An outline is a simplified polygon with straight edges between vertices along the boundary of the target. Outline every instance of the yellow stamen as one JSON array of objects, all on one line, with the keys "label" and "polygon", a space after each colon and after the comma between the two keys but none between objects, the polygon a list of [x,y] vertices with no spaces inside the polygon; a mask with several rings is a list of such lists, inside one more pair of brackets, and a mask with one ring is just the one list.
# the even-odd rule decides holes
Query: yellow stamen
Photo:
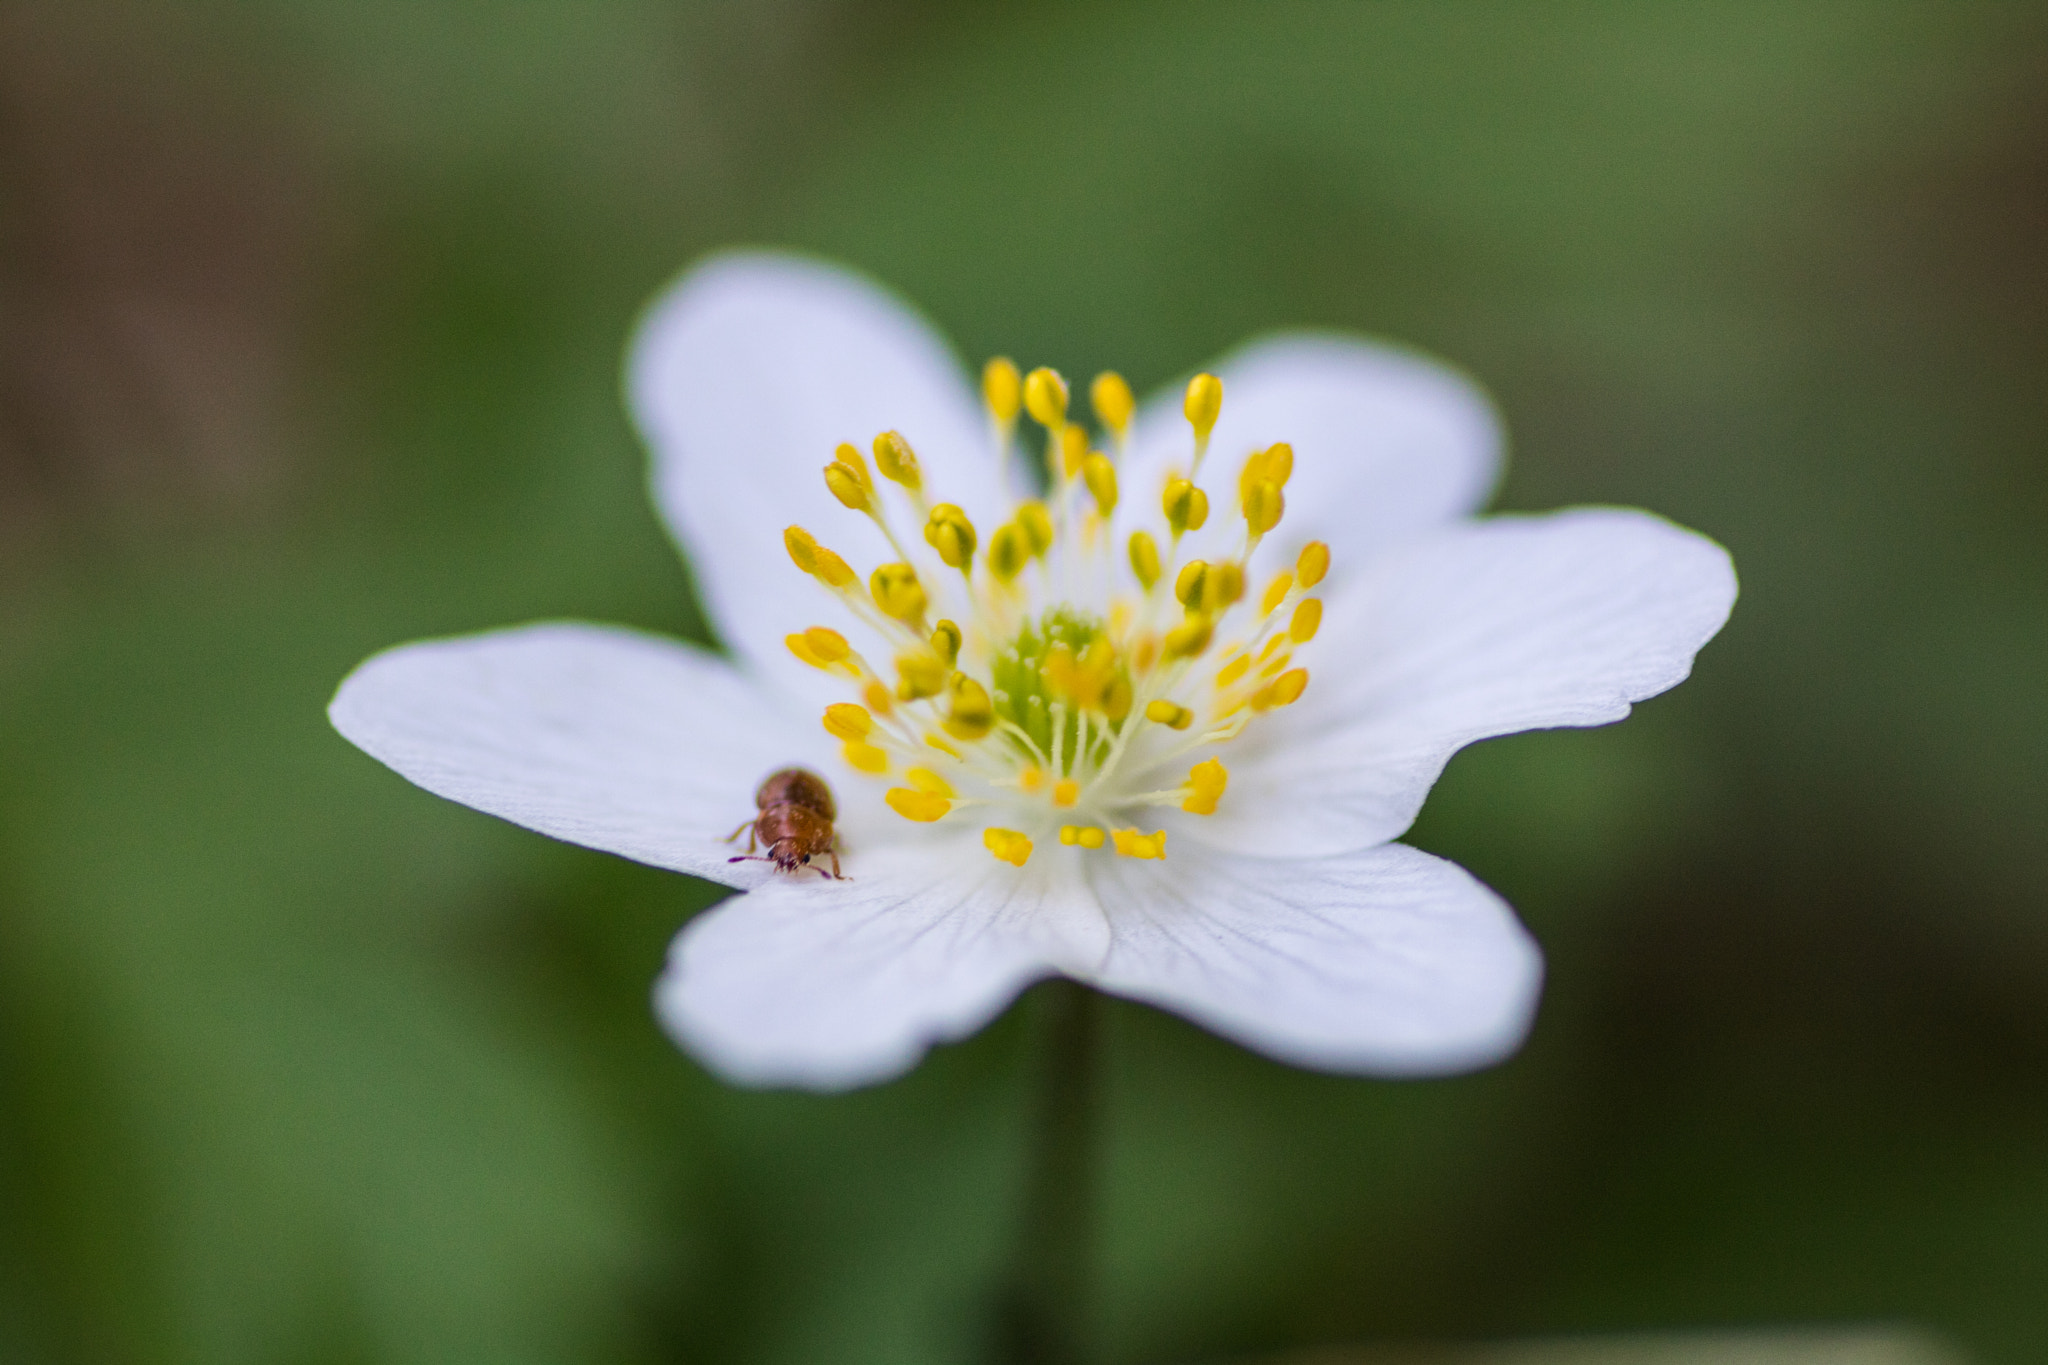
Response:
[{"label": "yellow stamen", "polygon": [[1199,441],[1206,441],[1219,416],[1223,393],[1221,381],[1213,375],[1204,373],[1196,375],[1189,383],[1183,403],[1184,416],[1193,428]]},{"label": "yellow stamen", "polygon": [[1262,617],[1271,614],[1282,603],[1293,586],[1294,576],[1291,572],[1282,571],[1271,582],[1262,597],[1259,610]]},{"label": "yellow stamen", "polygon": [[1105,455],[1098,452],[1089,455],[1082,463],[1081,472],[1085,483],[1095,500],[1099,515],[1106,519],[1113,513],[1118,501],[1118,483],[1115,467]]},{"label": "yellow stamen", "polygon": [[913,649],[899,654],[895,661],[898,677],[897,698],[904,701],[913,701],[937,695],[944,687],[951,670],[950,665],[928,649]]},{"label": "yellow stamen", "polygon": [[830,663],[816,654],[803,633],[794,633],[785,637],[785,643],[790,652],[801,661],[814,668],[825,669],[830,668]]},{"label": "yellow stamen", "polygon": [[914,790],[952,800],[956,794],[950,784],[941,776],[929,768],[913,767],[905,772],[904,779]]},{"label": "yellow stamen", "polygon": [[1020,832],[993,827],[984,830],[984,845],[997,860],[1022,868],[1032,852],[1032,841]]},{"label": "yellow stamen", "polygon": [[1161,576],[1162,568],[1159,552],[1153,537],[1147,531],[1139,530],[1132,533],[1129,542],[1129,561],[1135,576],[1146,591],[1150,592]]},{"label": "yellow stamen", "polygon": [[807,574],[817,574],[816,554],[819,548],[815,539],[805,530],[798,526],[789,526],[784,533],[785,546],[792,560],[800,570]]},{"label": "yellow stamen", "polygon": [[1004,524],[992,534],[987,559],[988,568],[1003,582],[1012,581],[1030,559],[1030,547],[1024,531],[1016,524]]},{"label": "yellow stamen", "polygon": [[1261,662],[1271,657],[1280,649],[1290,643],[1290,637],[1284,634],[1279,634],[1270,638],[1260,651],[1258,656]]},{"label": "yellow stamen", "polygon": [[1270,532],[1281,520],[1285,507],[1284,495],[1278,482],[1267,479],[1254,480],[1245,490],[1242,501],[1242,507],[1250,535],[1260,536]]},{"label": "yellow stamen", "polygon": [[1126,434],[1135,408],[1134,394],[1121,375],[1113,371],[1105,371],[1095,377],[1090,388],[1090,402],[1095,415],[1114,434],[1120,439]]},{"label": "yellow stamen", "polygon": [[1056,430],[1064,423],[1068,399],[1068,386],[1058,373],[1047,367],[1037,367],[1025,377],[1023,388],[1024,406],[1036,422],[1050,430]]},{"label": "yellow stamen", "polygon": [[1014,520],[1025,537],[1032,555],[1042,557],[1050,547],[1054,538],[1053,522],[1045,504],[1037,500],[1027,500],[1019,505]]},{"label": "yellow stamen", "polygon": [[847,741],[842,746],[842,755],[847,763],[858,771],[872,775],[880,775],[887,772],[889,764],[888,753],[875,745],[859,741]]},{"label": "yellow stamen", "polygon": [[905,562],[881,564],[870,576],[869,585],[871,597],[884,614],[907,624],[915,624],[922,619],[927,605],[927,598],[913,568]]},{"label": "yellow stamen", "polygon": [[1088,437],[1084,428],[1075,423],[1067,423],[1059,429],[1058,446],[1060,457],[1060,467],[1051,473],[1069,479],[1077,476],[1088,453]]},{"label": "yellow stamen", "polygon": [[851,648],[843,636],[836,631],[820,626],[814,626],[806,629],[803,633],[806,642],[814,654],[828,663],[840,662],[850,656]]},{"label": "yellow stamen", "polygon": [[850,742],[864,741],[872,731],[873,721],[869,712],[862,707],[852,703],[833,703],[826,708],[822,722],[825,729],[835,737]]},{"label": "yellow stamen", "polygon": [[[828,490],[844,506],[854,511],[869,512],[873,507],[870,486],[864,474],[838,460],[825,466],[823,471]],[[843,445],[842,450],[852,451],[852,447]]]},{"label": "yellow stamen", "polygon": [[1254,710],[1263,711],[1291,704],[1301,696],[1309,680],[1308,670],[1297,667],[1284,673],[1262,688],[1252,701]]},{"label": "yellow stamen", "polygon": [[1241,567],[1234,562],[1224,561],[1211,566],[1202,583],[1201,609],[1213,615],[1221,613],[1242,598],[1244,589],[1244,575]]},{"label": "yellow stamen", "polygon": [[1019,775],[1018,781],[1020,789],[1027,794],[1036,794],[1044,785],[1047,776],[1042,769],[1035,765],[1025,767]]},{"label": "yellow stamen", "polygon": [[958,625],[949,619],[941,619],[936,623],[929,640],[933,649],[949,667],[956,662],[962,645],[963,635]]},{"label": "yellow stamen", "polygon": [[1214,626],[1206,617],[1191,616],[1182,623],[1167,632],[1163,641],[1165,659],[1171,660],[1199,655],[1211,641]]},{"label": "yellow stamen", "polygon": [[1061,779],[1054,784],[1051,801],[1056,807],[1069,808],[1077,803],[1080,790],[1079,783],[1072,779]]},{"label": "yellow stamen", "polygon": [[1148,703],[1145,713],[1147,719],[1177,731],[1186,730],[1193,721],[1193,711],[1162,698]]},{"label": "yellow stamen", "polygon": [[1223,667],[1216,675],[1216,687],[1227,688],[1244,676],[1251,666],[1252,660],[1251,655],[1245,654],[1237,657]]},{"label": "yellow stamen", "polygon": [[1330,553],[1326,544],[1319,541],[1311,541],[1303,548],[1298,557],[1296,568],[1296,576],[1303,590],[1311,589],[1319,583],[1327,572],[1330,562]]},{"label": "yellow stamen", "polygon": [[969,564],[977,544],[975,528],[962,509],[951,503],[942,503],[932,507],[924,532],[925,539],[939,553],[941,560],[950,568],[963,569]]},{"label": "yellow stamen", "polygon": [[994,726],[994,710],[988,693],[982,684],[962,672],[955,671],[949,681],[949,712],[943,724],[947,733],[960,740],[975,741],[984,738]]},{"label": "yellow stamen", "polygon": [[1205,524],[1209,505],[1206,493],[1187,479],[1176,477],[1168,481],[1162,497],[1162,508],[1170,529],[1177,536],[1187,531],[1198,530]]},{"label": "yellow stamen", "polygon": [[1318,632],[1322,617],[1322,601],[1316,598],[1306,598],[1297,605],[1290,622],[1288,634],[1297,643],[1305,643],[1313,639]]},{"label": "yellow stamen", "polygon": [[1013,425],[1019,412],[1022,398],[1022,380],[1017,367],[1008,357],[996,357],[985,364],[982,379],[982,388],[984,399],[993,417],[1006,429]]},{"label": "yellow stamen", "polygon": [[1099,828],[1091,826],[1065,825],[1059,829],[1059,840],[1063,845],[1080,847],[1088,849],[1100,849],[1105,841],[1104,832]]},{"label": "yellow stamen", "polygon": [[872,448],[877,468],[886,477],[915,493],[921,490],[921,474],[918,462],[912,448],[899,432],[892,430],[875,436]]},{"label": "yellow stamen", "polygon": [[930,823],[940,819],[950,811],[952,803],[946,798],[935,794],[899,787],[889,789],[885,794],[885,802],[902,817],[915,822]]},{"label": "yellow stamen", "polygon": [[1164,860],[1166,833],[1163,829],[1147,836],[1135,829],[1111,831],[1117,855],[1138,859]]},{"label": "yellow stamen", "polygon": [[872,680],[865,684],[862,694],[864,703],[869,711],[874,714],[889,715],[893,710],[894,698],[885,685],[878,680]]},{"label": "yellow stamen", "polygon": [[818,579],[834,589],[846,589],[857,584],[858,578],[848,564],[834,552],[819,545],[813,552],[816,567],[815,572]]},{"label": "yellow stamen", "polygon": [[1210,815],[1214,813],[1218,802],[1226,788],[1228,780],[1227,770],[1219,759],[1213,757],[1194,766],[1189,773],[1188,794],[1182,803],[1182,810],[1199,815]]}]

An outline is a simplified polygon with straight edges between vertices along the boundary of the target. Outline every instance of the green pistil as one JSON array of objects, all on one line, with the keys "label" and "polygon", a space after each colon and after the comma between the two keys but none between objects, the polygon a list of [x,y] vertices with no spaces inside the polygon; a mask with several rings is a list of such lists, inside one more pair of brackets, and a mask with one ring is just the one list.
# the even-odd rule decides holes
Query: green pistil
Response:
[{"label": "green pistil", "polygon": [[[1107,631],[1103,619],[1062,605],[1045,612],[1036,623],[1026,623],[1011,642],[997,651],[992,668],[994,714],[1020,728],[1037,748],[1038,754],[1031,753],[1013,734],[1009,737],[1020,756],[1032,761],[1049,760],[1053,751],[1052,695],[1042,671],[1048,653],[1055,645],[1064,644],[1077,658]],[[1083,755],[1077,753],[1081,731],[1080,718],[1069,711],[1063,726],[1061,775],[1070,775]],[[1091,767],[1107,756],[1108,742],[1098,738],[1084,758]]]}]

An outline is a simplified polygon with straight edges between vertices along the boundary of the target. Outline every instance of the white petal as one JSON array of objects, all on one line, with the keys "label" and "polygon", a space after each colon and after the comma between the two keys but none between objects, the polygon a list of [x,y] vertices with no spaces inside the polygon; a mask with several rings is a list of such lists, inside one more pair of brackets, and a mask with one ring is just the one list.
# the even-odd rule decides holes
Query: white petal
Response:
[{"label": "white petal", "polygon": [[1526,1033],[1542,975],[1540,952],[1503,901],[1458,866],[1399,844],[1314,859],[1253,859],[1172,843],[1164,862],[1111,859],[1098,864],[1091,879],[1111,918],[1115,945],[1097,981],[1103,988],[1178,1011],[1230,1038],[1287,1062],[1323,1070],[1382,1075],[1442,1074],[1486,1065],[1514,1051]]},{"label": "white petal", "polygon": [[[936,334],[903,303],[857,275],[803,258],[766,253],[737,253],[712,258],[687,273],[651,307],[634,341],[629,362],[630,400],[639,425],[654,454],[653,483],[657,502],[692,563],[703,603],[722,639],[757,668],[816,701],[838,699],[839,688],[791,661],[782,642],[787,634],[818,622],[843,629],[835,601],[791,564],[783,547],[784,528],[801,524],[861,573],[896,556],[867,518],[844,509],[826,490],[821,473],[840,442],[851,442],[869,459],[872,438],[890,428],[902,431],[920,458],[931,500],[960,503],[986,532],[997,524],[1001,479],[983,415],[957,364]],[[931,583],[944,578],[898,488],[878,479],[895,503],[898,530]]]},{"label": "white petal", "polygon": [[761,880],[762,864],[728,864],[736,849],[722,840],[753,815],[753,790],[767,773],[792,763],[820,763],[830,742],[769,707],[759,689],[724,660],[691,646],[619,629],[577,624],[551,624],[400,647],[369,659],[344,681],[328,711],[335,728],[362,749],[427,790],[560,839],[737,886]]},{"label": "white petal", "polygon": [[778,877],[701,915],[679,934],[657,992],[657,1011],[676,1039],[718,1073],[737,1083],[833,1090],[881,1081],[907,1071],[933,1043],[964,1037],[982,1026],[1027,983],[1056,969],[1082,973],[1098,967],[1109,946],[1109,929],[1069,858],[1035,858],[1022,870],[992,860],[975,832],[930,830],[926,839],[875,848],[850,882]]},{"label": "white petal", "polygon": [[1410,825],[1452,752],[1478,739],[1538,728],[1601,725],[1625,718],[1632,702],[1663,692],[1688,676],[1694,655],[1724,624],[1737,592],[1733,568],[1721,546],[1647,513],[1615,509],[1579,509],[1538,517],[1498,517],[1441,531],[1377,561],[1330,604],[1321,632],[1300,656],[1312,679],[1301,702],[1258,719],[1243,739],[1218,749],[1232,773],[1228,792],[1214,817],[1170,815],[1175,831],[1245,853],[1322,855],[1395,838]]},{"label": "white petal", "polygon": [[[1475,510],[1486,500],[1499,471],[1502,436],[1492,405],[1471,380],[1419,355],[1336,334],[1295,333],[1259,340],[1221,359],[1212,370],[1224,381],[1224,400],[1201,480],[1211,499],[1210,526],[1187,551],[1196,557],[1225,553],[1244,536],[1235,486],[1246,455],[1283,440],[1295,447],[1294,473],[1285,490],[1286,517],[1258,556],[1259,575],[1290,565],[1301,544],[1320,538],[1333,549],[1333,573],[1342,578],[1379,550]],[[1126,476],[1127,498],[1139,516],[1158,520],[1158,495],[1169,466],[1187,467],[1193,436],[1181,413],[1182,394],[1177,388],[1148,402],[1140,420]]]}]

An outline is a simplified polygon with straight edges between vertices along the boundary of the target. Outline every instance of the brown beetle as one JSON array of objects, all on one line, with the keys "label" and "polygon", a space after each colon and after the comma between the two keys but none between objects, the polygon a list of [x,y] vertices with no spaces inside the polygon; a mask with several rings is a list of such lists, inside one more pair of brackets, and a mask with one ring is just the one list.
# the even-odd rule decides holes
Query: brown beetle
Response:
[{"label": "brown beetle", "polygon": [[[814,869],[833,879],[843,879],[836,850],[835,803],[825,780],[803,768],[779,769],[764,780],[755,795],[759,816],[735,830],[726,842],[735,841],[741,832],[749,832],[749,854],[732,857],[729,862],[752,860],[773,862],[780,871],[792,872],[809,865],[814,857],[830,857],[833,869],[828,875],[822,867]],[[766,845],[766,856],[754,855],[757,844]]]}]

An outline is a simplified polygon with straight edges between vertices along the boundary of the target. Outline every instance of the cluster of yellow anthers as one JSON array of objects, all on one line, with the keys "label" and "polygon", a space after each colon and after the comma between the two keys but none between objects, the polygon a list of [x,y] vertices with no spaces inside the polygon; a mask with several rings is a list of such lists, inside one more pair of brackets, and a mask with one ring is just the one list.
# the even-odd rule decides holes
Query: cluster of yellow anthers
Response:
[{"label": "cluster of yellow anthers", "polygon": [[[1328,572],[1328,547],[1314,541],[1249,604],[1256,611],[1244,636],[1217,646],[1220,629],[1246,598],[1245,569],[1255,548],[1281,521],[1294,452],[1285,442],[1248,455],[1235,488],[1245,534],[1233,558],[1178,563],[1183,537],[1207,522],[1210,499],[1198,481],[1223,398],[1219,379],[1200,374],[1188,386],[1183,411],[1193,431],[1191,459],[1159,491],[1164,536],[1134,529],[1118,554],[1110,530],[1119,497],[1118,462],[1068,417],[1069,386],[1050,368],[1024,374],[1001,357],[984,368],[983,391],[1003,459],[1009,458],[1021,412],[1043,428],[1047,498],[1023,500],[985,544],[960,506],[930,501],[915,453],[898,432],[884,432],[871,443],[875,468],[923,523],[923,538],[950,572],[939,583],[920,578],[861,451],[843,443],[822,474],[837,501],[874,522],[898,555],[862,578],[800,526],[784,532],[790,557],[889,643],[893,680],[886,679],[835,630],[818,625],[786,638],[801,661],[850,680],[861,699],[828,706],[822,722],[860,773],[900,778],[884,798],[906,820],[930,823],[979,806],[1005,810],[1064,845],[1163,860],[1167,834],[1117,826],[1142,808],[1170,803],[1199,816],[1215,812],[1229,775],[1215,755],[1195,763],[1179,787],[1148,791],[1146,777],[1194,752],[1233,739],[1258,714],[1296,701],[1309,681],[1292,652],[1316,636],[1323,606],[1310,592]],[[1110,451],[1124,453],[1135,406],[1122,377],[1104,372],[1090,386],[1090,402]],[[1027,832],[991,825],[983,841],[995,859],[1022,867],[1034,848]]]}]

